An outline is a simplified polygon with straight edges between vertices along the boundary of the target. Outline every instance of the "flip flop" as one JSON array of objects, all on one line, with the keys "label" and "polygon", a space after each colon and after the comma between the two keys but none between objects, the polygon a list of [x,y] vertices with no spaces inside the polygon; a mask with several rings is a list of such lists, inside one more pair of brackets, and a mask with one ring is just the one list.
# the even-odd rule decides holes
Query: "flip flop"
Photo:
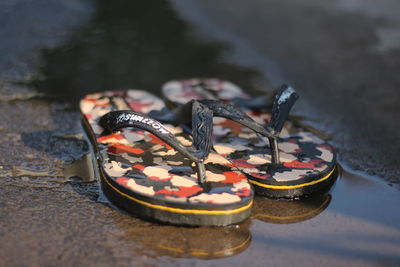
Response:
[{"label": "flip flop", "polygon": [[226,225],[241,222],[249,216],[253,197],[252,189],[245,176],[230,165],[226,159],[214,152],[210,151],[210,139],[212,128],[212,112],[205,106],[197,102],[187,104],[188,115],[182,116],[182,123],[191,122],[194,130],[192,135],[187,134],[176,124],[163,124],[148,116],[149,112],[167,112],[163,102],[152,94],[138,90],[127,91],[112,91],[87,95],[80,103],[85,129],[90,135],[97,154],[102,189],[112,203],[138,216],[172,224],[198,226],[211,226]]},{"label": "flip flop", "polygon": [[[285,122],[292,106],[298,97],[293,88],[287,86],[283,86],[278,92],[273,102],[272,113],[253,111],[247,107],[239,109],[231,104],[222,101],[206,99],[200,101],[213,111],[214,115],[221,118],[214,118],[213,141],[213,147],[215,151],[229,160],[233,166],[239,168],[248,178],[253,185],[257,194],[275,198],[293,198],[314,193],[333,184],[336,178],[335,172],[336,158],[331,146],[313,134],[293,127]],[[200,88],[210,80],[189,79],[189,80],[168,82],[163,87],[163,94],[170,103],[181,104],[190,92],[202,92]],[[214,98],[224,96],[223,100],[239,97],[242,93],[229,83],[222,82],[217,83],[215,78],[211,80],[215,90]],[[184,92],[184,96],[180,99],[178,94]],[[259,136],[266,137],[267,143]],[[231,91],[233,97],[228,98]],[[173,88],[178,88],[175,94]],[[193,87],[197,89],[191,91]]]}]

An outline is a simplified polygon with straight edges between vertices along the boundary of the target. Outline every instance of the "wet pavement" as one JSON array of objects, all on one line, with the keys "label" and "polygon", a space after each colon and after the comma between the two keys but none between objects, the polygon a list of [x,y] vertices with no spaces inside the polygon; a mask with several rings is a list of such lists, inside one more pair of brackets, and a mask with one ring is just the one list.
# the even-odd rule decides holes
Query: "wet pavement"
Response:
[{"label": "wet pavement", "polygon": [[[285,265],[306,262],[310,265],[399,265],[400,251],[399,185],[399,112],[398,71],[400,62],[398,29],[400,25],[397,2],[386,0],[377,6],[373,1],[334,1],[324,4],[309,0],[295,4],[291,1],[247,1],[245,7],[242,1],[148,1],[136,2],[114,1],[20,1],[3,1],[0,5],[0,47],[2,51],[0,66],[0,266],[27,266],[60,265],[64,266],[188,265]],[[88,167],[90,149],[83,135],[77,103],[82,96],[90,92],[126,88],[143,88],[156,93],[164,81],[193,76],[214,76],[231,80],[249,91],[262,90],[287,80],[296,86],[302,97],[296,106],[295,112],[311,119],[306,122],[331,134],[344,165],[364,172],[343,171],[335,186],[328,192],[297,201],[279,201],[257,198],[251,218],[242,224],[219,228],[183,228],[142,221],[113,207],[101,194],[96,182],[83,182],[75,175],[87,180],[95,175]],[[370,178],[365,172],[379,176]]]}]

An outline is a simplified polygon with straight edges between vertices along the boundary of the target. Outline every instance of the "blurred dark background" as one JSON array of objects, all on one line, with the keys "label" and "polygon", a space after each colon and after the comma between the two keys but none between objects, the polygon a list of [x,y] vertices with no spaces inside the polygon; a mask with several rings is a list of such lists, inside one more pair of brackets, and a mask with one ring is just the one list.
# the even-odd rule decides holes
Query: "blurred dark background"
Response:
[{"label": "blurred dark background", "polygon": [[222,59],[222,55],[230,46],[220,42],[200,38],[193,33],[191,27],[179,17],[169,2],[161,0],[141,1],[100,1],[95,2],[96,9],[89,22],[73,32],[68,40],[58,47],[51,49],[44,49],[42,53],[45,64],[40,68],[44,78],[33,81],[34,87],[50,95],[77,103],[81,97],[90,92],[122,88],[140,88],[158,93],[162,84],[171,79],[196,76],[207,77],[213,76],[229,78],[242,85],[249,84],[251,78],[255,76],[256,70],[228,63]]}]

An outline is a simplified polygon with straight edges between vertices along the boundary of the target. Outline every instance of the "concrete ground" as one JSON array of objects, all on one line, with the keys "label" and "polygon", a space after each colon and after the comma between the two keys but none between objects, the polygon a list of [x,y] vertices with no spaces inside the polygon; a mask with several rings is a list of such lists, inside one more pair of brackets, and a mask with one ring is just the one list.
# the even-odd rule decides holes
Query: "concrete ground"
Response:
[{"label": "concrete ground", "polygon": [[[299,1],[273,0],[230,1],[158,0],[148,1],[62,0],[3,0],[0,6],[0,266],[37,266],[58,265],[67,266],[188,265],[220,265],[245,264],[251,260],[255,265],[264,266],[265,260],[281,265],[312,260],[313,265],[374,265],[399,263],[398,191],[388,187],[387,183],[398,187],[400,174],[398,152],[400,148],[399,108],[400,30],[399,2],[394,0],[373,1],[339,0],[324,2],[312,0]],[[278,204],[267,200],[257,200],[252,220],[240,225],[223,228],[190,229],[155,224],[135,218],[112,207],[100,196],[97,183],[83,183],[78,179],[68,179],[73,174],[82,176],[80,165],[72,165],[69,174],[65,175],[66,164],[79,161],[90,149],[83,139],[77,102],[85,93],[116,88],[138,87],[157,93],[162,83],[170,79],[192,76],[215,76],[231,80],[250,91],[276,86],[283,82],[294,84],[301,96],[294,113],[305,115],[312,125],[330,134],[344,164],[380,177],[374,180],[346,174],[331,194],[311,201]],[[301,219],[295,224],[273,224],[260,218],[277,217],[280,209],[287,210],[288,215]],[[207,260],[193,254],[198,248],[205,254],[218,252]],[[183,240],[184,246],[174,247]],[[369,205],[365,206],[364,199],[369,199]]]}]

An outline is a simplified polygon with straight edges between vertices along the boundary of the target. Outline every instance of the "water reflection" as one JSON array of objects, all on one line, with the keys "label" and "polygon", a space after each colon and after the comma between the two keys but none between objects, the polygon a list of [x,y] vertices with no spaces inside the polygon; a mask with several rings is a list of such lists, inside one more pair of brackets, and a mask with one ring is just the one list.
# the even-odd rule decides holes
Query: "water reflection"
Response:
[{"label": "water reflection", "polygon": [[251,218],[254,219],[269,223],[284,224],[296,223],[310,219],[318,215],[327,208],[332,198],[330,194],[318,194],[316,195],[307,197],[301,200],[276,200],[258,197],[254,203],[253,212]]},{"label": "water reflection", "polygon": [[250,221],[248,220],[240,225],[235,225],[224,227],[198,227],[194,228],[155,224],[142,221],[129,222],[127,221],[118,224],[124,232],[124,239],[137,242],[140,246],[140,252],[150,256],[168,256],[176,258],[191,258],[210,259],[223,258],[239,254],[248,248],[251,242],[251,234],[249,230]]},{"label": "water reflection", "polygon": [[114,220],[124,232],[124,239],[137,242],[140,246],[140,253],[144,253],[153,256],[167,256],[179,258],[189,258],[212,259],[228,257],[242,253],[250,246],[252,238],[251,227],[253,219],[269,223],[289,224],[308,220],[320,214],[328,205],[331,199],[330,194],[324,194],[309,197],[302,200],[272,200],[260,197],[256,199],[251,218],[241,224],[224,227],[183,227],[146,222],[139,219],[125,220],[121,221],[117,214]]}]

